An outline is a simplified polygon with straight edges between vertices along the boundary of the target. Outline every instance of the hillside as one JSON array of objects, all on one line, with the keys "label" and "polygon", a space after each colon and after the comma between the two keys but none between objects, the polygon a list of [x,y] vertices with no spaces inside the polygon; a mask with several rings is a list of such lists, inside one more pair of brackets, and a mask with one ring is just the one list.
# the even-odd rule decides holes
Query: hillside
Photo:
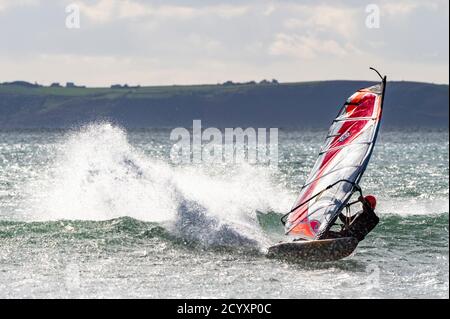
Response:
[{"label": "hillside", "polygon": [[[23,84],[26,82],[17,82],[13,84],[0,84],[0,129],[19,128],[63,128],[98,120],[109,120],[129,128],[191,126],[193,119],[201,119],[204,125],[222,127],[252,126],[257,127],[327,127],[346,98],[357,89],[374,83],[361,81],[322,81],[324,82],[245,84],[180,86],[164,86],[125,88],[115,88],[45,87]],[[384,127],[431,127],[448,128],[449,114],[449,92],[448,85],[410,82],[389,82],[385,102]]]}]

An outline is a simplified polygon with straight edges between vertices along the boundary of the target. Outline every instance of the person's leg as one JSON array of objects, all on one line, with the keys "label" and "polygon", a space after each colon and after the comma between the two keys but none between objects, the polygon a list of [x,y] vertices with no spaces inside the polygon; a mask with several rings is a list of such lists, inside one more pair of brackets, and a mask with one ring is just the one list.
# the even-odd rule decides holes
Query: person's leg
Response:
[{"label": "person's leg", "polygon": [[347,237],[345,231],[335,232],[337,231],[328,231],[325,235],[320,238],[321,239],[335,239],[340,238]]}]

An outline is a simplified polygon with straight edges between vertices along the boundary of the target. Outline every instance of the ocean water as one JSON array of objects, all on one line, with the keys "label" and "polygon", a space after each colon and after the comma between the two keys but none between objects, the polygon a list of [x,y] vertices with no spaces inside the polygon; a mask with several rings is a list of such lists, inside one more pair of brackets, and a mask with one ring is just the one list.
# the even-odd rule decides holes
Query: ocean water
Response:
[{"label": "ocean water", "polygon": [[382,130],[372,158],[361,184],[365,192],[377,195],[380,224],[358,247],[355,253],[341,261],[325,263],[296,263],[267,259],[264,254],[268,246],[285,238],[279,217],[289,210],[314,161],[327,132],[279,129],[279,169],[263,165],[173,165],[169,158],[170,147],[169,130],[160,129],[128,131],[107,123],[97,123],[68,131],[38,130],[0,132],[0,298],[26,297],[81,298],[323,298],[449,298],[449,164],[449,131],[396,131]]}]

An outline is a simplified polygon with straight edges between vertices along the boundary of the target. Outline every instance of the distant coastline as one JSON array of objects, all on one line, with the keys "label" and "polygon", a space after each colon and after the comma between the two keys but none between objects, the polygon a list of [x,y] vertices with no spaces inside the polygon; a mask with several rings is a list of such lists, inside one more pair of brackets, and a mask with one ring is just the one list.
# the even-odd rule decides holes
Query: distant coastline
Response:
[{"label": "distant coastline", "polygon": [[[365,81],[348,81],[344,80],[294,83],[279,83],[275,80],[264,80],[259,82],[235,83],[228,81],[222,84],[212,85],[133,86],[122,84],[114,84],[107,88],[90,88],[71,82],[64,84],[54,83],[48,86],[20,81],[0,83],[0,129],[29,128],[66,128],[84,124],[89,122],[107,120],[129,128],[138,128],[192,126],[192,119],[201,119],[206,125],[220,127],[252,126],[257,127],[307,127],[314,128],[327,127],[347,97],[357,89],[376,83]],[[449,119],[449,85],[401,81],[388,82],[383,125],[388,128],[407,128],[424,127],[448,129]]]}]

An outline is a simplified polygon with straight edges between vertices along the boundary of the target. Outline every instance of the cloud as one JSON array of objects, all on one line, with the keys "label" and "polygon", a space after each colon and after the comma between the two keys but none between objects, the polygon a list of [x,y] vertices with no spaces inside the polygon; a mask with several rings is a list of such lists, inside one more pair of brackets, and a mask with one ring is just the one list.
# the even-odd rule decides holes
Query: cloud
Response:
[{"label": "cloud", "polygon": [[6,11],[11,8],[18,7],[31,6],[35,6],[39,5],[39,0],[13,0],[15,1],[9,0],[0,0],[0,13]]},{"label": "cloud", "polygon": [[331,39],[323,40],[310,35],[305,36],[301,35],[292,35],[280,33],[276,35],[275,40],[269,48],[269,53],[276,56],[279,55],[292,57],[302,59],[314,59],[324,55],[341,57],[346,55],[355,50],[352,46],[343,46],[336,41]]},{"label": "cloud", "polygon": [[86,15],[92,22],[99,23],[104,23],[113,22],[118,19],[154,18],[155,19],[179,19],[181,20],[192,19],[204,16],[214,16],[225,19],[229,19],[241,16],[247,13],[249,9],[249,6],[225,5],[225,4],[201,6],[199,7],[183,5],[153,5],[133,0],[101,0],[94,4],[89,4],[79,1],[78,3],[82,13]]},{"label": "cloud", "polygon": [[88,5],[82,2],[77,2],[80,8],[80,14],[85,15],[91,20],[96,22],[103,23],[110,21],[117,13],[117,2],[110,0],[99,0],[96,4]]},{"label": "cloud", "polygon": [[220,41],[207,37],[197,34],[190,34],[186,39],[188,45],[196,47],[204,50],[208,52],[214,52],[219,50],[223,50],[223,47]]},{"label": "cloud", "polygon": [[398,0],[394,2],[385,2],[380,5],[381,13],[391,17],[402,18],[411,14],[416,11],[425,9],[434,11],[447,8],[448,9],[448,0],[438,1],[419,1],[407,0],[409,1],[402,0]]},{"label": "cloud", "polygon": [[407,15],[417,9],[420,5],[419,3],[409,2],[408,3],[404,2],[392,2],[388,3],[384,3],[381,7],[381,12],[386,14],[390,16],[394,16]]},{"label": "cloud", "polygon": [[287,56],[293,58],[310,60],[315,59],[319,59],[325,56],[341,58],[350,54],[360,54],[361,50],[358,49],[351,43],[356,41],[359,37],[358,25],[359,21],[358,17],[359,11],[352,7],[333,6],[325,4],[314,5],[316,4],[303,5],[289,3],[281,6],[280,9],[294,13],[286,16],[289,18],[284,19],[282,24],[285,30],[276,34],[273,41],[269,47],[269,54],[273,56]]},{"label": "cloud", "polygon": [[276,11],[277,8],[275,4],[271,3],[269,4],[264,8],[263,13],[264,16],[269,16]]},{"label": "cloud", "polygon": [[336,7],[328,5],[295,5],[290,7],[296,14],[302,16],[299,18],[290,18],[284,21],[284,25],[287,29],[296,30],[312,29],[317,33],[319,32],[331,34],[337,34],[345,38],[352,38],[357,33],[358,27],[358,9],[350,7]]}]

